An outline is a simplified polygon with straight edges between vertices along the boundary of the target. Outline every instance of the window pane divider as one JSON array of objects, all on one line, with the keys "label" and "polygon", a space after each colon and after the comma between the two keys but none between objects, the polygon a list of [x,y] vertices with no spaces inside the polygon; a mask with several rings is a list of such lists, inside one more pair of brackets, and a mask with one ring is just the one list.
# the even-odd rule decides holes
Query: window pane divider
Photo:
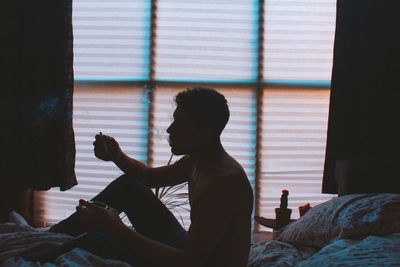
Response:
[{"label": "window pane divider", "polygon": [[128,81],[130,80],[122,81],[116,81],[110,80],[106,81],[92,80],[75,80],[75,85],[83,87],[86,86],[102,86],[106,85],[115,86],[132,86],[141,87],[148,86],[153,83],[157,86],[164,87],[189,87],[198,86],[221,87],[225,87],[229,88],[234,87],[256,87],[260,85],[266,90],[272,87],[277,88],[282,88],[289,89],[287,88],[300,89],[330,89],[330,82],[316,82],[294,81],[268,81],[241,82],[225,82],[203,81],[195,82],[173,81],[167,81],[152,79],[154,80],[146,79],[148,80]]},{"label": "window pane divider", "polygon": [[[262,134],[263,94],[264,86],[263,87],[264,59],[263,57],[264,53],[264,14],[265,0],[258,0],[258,33],[257,68],[256,98],[256,134],[255,169],[254,194],[254,204],[253,215],[260,215],[260,207],[259,203],[260,195],[260,185],[262,157],[261,158]],[[259,225],[256,223],[253,227],[253,232],[259,232]]]},{"label": "window pane divider", "polygon": [[150,5],[151,3],[150,20],[150,43],[149,60],[150,64],[149,73],[149,79],[147,85],[146,84],[147,90],[147,94],[148,116],[148,127],[147,150],[147,165],[152,166],[154,158],[154,154],[152,149],[154,136],[153,137],[154,119],[154,97],[156,86],[154,79],[155,75],[155,63],[156,43],[157,11],[157,0],[151,0]]}]

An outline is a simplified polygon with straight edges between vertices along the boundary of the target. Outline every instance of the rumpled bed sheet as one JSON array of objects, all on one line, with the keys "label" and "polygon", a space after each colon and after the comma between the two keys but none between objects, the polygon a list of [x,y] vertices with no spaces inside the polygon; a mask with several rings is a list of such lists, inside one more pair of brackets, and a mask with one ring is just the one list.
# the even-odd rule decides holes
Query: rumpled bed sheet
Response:
[{"label": "rumpled bed sheet", "polygon": [[248,267],[286,266],[308,267],[309,266],[332,266],[330,267],[342,266],[400,266],[400,233],[394,233],[386,236],[367,236],[359,240],[343,239],[338,240],[326,246],[321,249],[309,247],[296,247],[290,244],[273,240],[268,241],[252,245],[250,254]]},{"label": "rumpled bed sheet", "polygon": [[58,246],[67,241],[71,240],[73,237],[67,235],[45,231],[38,230],[28,225],[21,225],[14,223],[7,223],[3,224],[0,224],[0,267],[13,267],[17,266],[26,267],[42,267],[65,266],[85,266],[89,267],[93,266],[120,267],[129,267],[130,265],[122,261],[107,259],[105,260],[84,250],[76,248],[58,257],[54,263],[43,263],[26,261],[21,257],[31,253],[53,248]]}]

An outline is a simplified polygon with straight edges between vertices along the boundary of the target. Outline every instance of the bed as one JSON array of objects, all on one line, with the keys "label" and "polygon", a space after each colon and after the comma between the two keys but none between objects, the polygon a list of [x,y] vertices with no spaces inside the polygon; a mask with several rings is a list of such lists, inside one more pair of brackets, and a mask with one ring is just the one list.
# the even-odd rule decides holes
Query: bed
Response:
[{"label": "bed", "polygon": [[298,220],[291,223],[279,231],[274,233],[274,240],[257,243],[252,245],[249,260],[248,267],[275,266],[400,266],[400,194],[355,194],[338,197],[314,207]]},{"label": "bed", "polygon": [[[252,244],[248,263],[248,267],[281,266],[400,266],[400,194],[357,194],[338,197],[314,207],[298,220],[291,223],[276,233],[273,240]],[[22,256],[34,252],[55,247],[71,239],[68,235],[53,233],[31,227],[16,215],[8,223],[0,224],[0,266],[47,266],[129,266],[128,264],[118,260],[104,259],[80,249],[75,249],[58,257],[54,264],[40,264],[23,260]]]}]

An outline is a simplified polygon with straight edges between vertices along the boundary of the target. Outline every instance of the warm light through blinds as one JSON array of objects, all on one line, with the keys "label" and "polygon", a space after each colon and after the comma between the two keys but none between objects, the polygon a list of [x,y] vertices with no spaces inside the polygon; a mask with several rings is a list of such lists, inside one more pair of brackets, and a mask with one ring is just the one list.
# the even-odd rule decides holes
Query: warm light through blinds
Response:
[{"label": "warm light through blinds", "polygon": [[[230,107],[231,113],[230,119],[222,135],[222,142],[226,150],[237,160],[242,164],[252,184],[254,184],[255,171],[254,167],[255,163],[256,114],[255,105],[255,95],[253,90],[247,89],[221,89],[217,90],[226,96]],[[168,136],[165,131],[172,121],[172,116],[175,106],[173,98],[181,89],[160,88],[156,91],[154,105],[154,144],[153,146],[154,166],[166,165],[171,154],[167,140]],[[184,225],[187,229],[190,224],[189,212],[179,209],[180,214],[184,221]],[[174,161],[179,158],[174,157]],[[174,212],[178,218],[180,217]]]},{"label": "warm light through blinds", "polygon": [[74,64],[75,78],[86,80],[103,80],[148,79],[148,63],[150,27],[149,25],[150,7],[149,1],[133,0],[117,0],[113,1],[91,0],[75,0],[73,6],[74,53]]},{"label": "warm light through blinds", "polygon": [[[292,219],[298,216],[297,207],[308,202],[314,205],[329,199],[331,195],[321,195],[321,189],[329,99],[328,85],[331,77],[336,5],[335,0],[276,0],[264,1],[264,26],[260,25],[260,1],[250,0],[213,1],[175,0],[141,1],[137,0],[75,0],[73,10],[74,42],[74,67],[76,80],[85,80],[85,87],[74,88],[74,124],[77,150],[76,171],[79,185],[65,192],[60,192],[56,189],[35,194],[35,220],[39,225],[54,223],[73,212],[79,198],[91,198],[122,172],[112,164],[94,158],[92,147],[94,135],[100,131],[114,136],[129,155],[144,162],[148,159],[155,166],[166,165],[171,154],[165,131],[170,124],[175,106],[173,98],[177,92],[187,87],[204,86],[214,87],[226,96],[230,105],[231,118],[222,136],[222,141],[228,152],[242,164],[253,186],[259,188],[255,201],[261,216],[274,218],[274,208],[278,206],[281,189],[289,189],[289,207],[295,210]],[[260,173],[256,174],[256,127],[257,117],[261,120],[259,161]],[[154,90],[154,100],[151,104],[142,85],[161,84]],[[178,209],[182,218],[187,229],[190,224],[189,213],[183,209]],[[309,83],[316,87],[323,83],[325,89],[303,89]],[[262,96],[263,105],[257,109],[257,96]],[[257,85],[269,86],[256,93]],[[281,89],[290,83],[292,89]],[[264,27],[264,36],[258,36],[262,31]]]},{"label": "warm light through blinds", "polygon": [[331,198],[331,195],[321,194],[322,175],[323,171],[326,141],[326,136],[329,101],[329,90],[299,90],[270,89],[264,93],[264,107],[262,129],[263,134],[261,147],[262,161],[260,185],[260,215],[270,218],[275,218],[274,209],[279,206],[281,191],[285,189],[289,190],[289,208],[293,208],[292,219],[298,218],[298,206],[303,205],[308,202],[314,205],[318,204]]},{"label": "warm light through blinds", "polygon": [[265,42],[264,49],[264,78],[267,80],[290,81],[296,82],[297,81],[322,82],[329,83],[331,75],[333,52],[333,44],[335,27],[336,11],[336,0],[312,0],[308,1],[300,0],[269,0],[265,2],[265,34],[264,38]]},{"label": "warm light through blinds", "polygon": [[156,61],[156,78],[160,80],[187,81],[195,80],[208,81],[222,80],[246,81],[256,79],[257,25],[257,19],[255,15],[257,11],[256,0],[242,1],[237,0],[227,1],[217,1],[207,0],[203,1],[187,0],[165,0],[157,2],[157,18]]},{"label": "warm light through blinds", "polygon": [[54,223],[74,212],[79,198],[90,199],[103,189],[110,182],[123,173],[112,163],[101,161],[94,156],[93,147],[94,136],[101,131],[105,134],[113,136],[119,143],[124,152],[137,159],[146,162],[147,148],[147,108],[144,96],[144,90],[139,88],[117,88],[98,88],[94,89],[84,88],[75,88],[74,97],[74,126],[77,152],[76,157],[76,173],[79,184],[70,190],[62,192],[55,188],[45,192],[37,192],[35,198],[35,220],[38,225],[44,225]]}]

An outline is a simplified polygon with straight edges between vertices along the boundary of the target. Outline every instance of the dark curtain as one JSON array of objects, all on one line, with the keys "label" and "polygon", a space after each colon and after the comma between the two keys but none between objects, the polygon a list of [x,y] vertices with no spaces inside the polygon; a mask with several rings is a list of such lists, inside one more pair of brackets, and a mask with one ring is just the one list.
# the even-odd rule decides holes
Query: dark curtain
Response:
[{"label": "dark curtain", "polygon": [[46,0],[30,1],[6,0],[2,5],[2,24],[1,59],[2,75],[0,108],[1,116],[0,145],[1,149],[0,158],[0,191],[15,192],[25,189],[46,190],[52,187],[58,187],[62,190],[66,190],[72,187],[77,183],[74,171],[75,159],[75,147],[72,120],[73,74],[72,64],[73,60],[72,47],[72,0]]},{"label": "dark curtain", "polygon": [[400,41],[400,26],[399,5],[398,1],[358,0],[337,0],[337,17],[331,92],[326,156],[322,192],[327,193],[337,193],[342,194],[384,192],[400,192],[400,167],[400,147],[399,143],[400,135]]}]

